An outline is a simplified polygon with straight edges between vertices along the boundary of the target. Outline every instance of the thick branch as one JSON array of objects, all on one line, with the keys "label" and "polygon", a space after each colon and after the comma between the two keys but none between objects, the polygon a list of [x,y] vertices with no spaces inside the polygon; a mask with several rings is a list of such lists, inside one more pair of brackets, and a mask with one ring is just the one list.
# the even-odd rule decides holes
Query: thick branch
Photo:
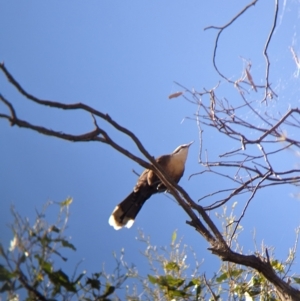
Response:
[{"label": "thick branch", "polygon": [[230,250],[223,251],[223,250],[211,248],[212,253],[220,257],[223,261],[227,261],[246,266],[250,267],[258,271],[269,281],[274,284],[274,285],[280,294],[283,300],[300,301],[300,292],[292,287],[287,283],[277,276],[272,267],[270,262],[266,260],[256,256],[252,255],[245,255],[239,254]]},{"label": "thick branch", "polygon": [[[130,137],[144,156],[149,160],[152,165],[147,164],[147,163],[126,150],[112,140],[107,133],[96,125],[96,128],[93,132],[78,136],[63,133],[50,130],[43,127],[35,126],[25,121],[23,121],[13,116],[10,119],[3,115],[2,117],[8,119],[19,126],[31,129],[43,134],[57,137],[63,139],[73,141],[85,141],[89,140],[107,143],[120,152],[141,165],[146,168],[154,170],[157,175],[189,216],[192,220],[193,225],[212,245],[216,245],[216,240],[205,226],[201,222],[192,209],[194,203],[186,192],[169,177],[151,155],[147,151],[137,137],[130,131],[120,125],[110,117],[110,116],[81,103],[73,104],[67,104],[46,100],[42,100],[26,92],[16,80],[9,72],[2,63],[0,67],[8,79],[17,90],[24,96],[38,104],[60,109],[69,110],[79,109],[90,113],[103,119],[119,131]],[[12,109],[14,107],[5,99],[5,104]],[[102,135],[102,137],[97,137],[98,133]],[[217,233],[215,227],[214,232]],[[222,237],[220,233],[218,237]]]},{"label": "thick branch", "polygon": [[[42,105],[65,110],[71,110],[78,109],[93,115],[95,129],[87,133],[80,135],[67,134],[51,130],[41,126],[37,126],[18,118],[13,105],[6,99],[2,96],[0,96],[1,101],[6,105],[10,112],[10,116],[5,114],[0,114],[0,118],[6,119],[13,125],[30,129],[46,135],[57,137],[66,140],[78,142],[89,141],[96,141],[108,144],[118,151],[136,162],[145,168],[153,170],[191,219],[187,223],[195,228],[208,242],[211,246],[210,250],[224,261],[229,261],[251,267],[262,273],[266,278],[276,286],[282,296],[287,296],[287,300],[298,300],[299,296],[299,292],[291,287],[277,276],[269,262],[253,255],[251,256],[242,255],[234,252],[228,247],[222,235],[203,207],[194,202],[185,190],[173,181],[164,171],[161,167],[147,151],[137,137],[130,131],[120,125],[109,116],[82,103],[72,104],[67,104],[46,100],[42,100],[26,92],[2,64],[0,68],[15,88],[23,95],[30,100]],[[242,185],[234,190],[226,201],[230,200],[233,196],[238,195],[246,190],[250,190],[255,180],[259,180],[253,192],[253,196],[263,181],[282,181],[276,177],[282,173],[290,174],[292,171],[279,172],[275,172],[268,157],[273,152],[266,152],[262,145],[265,141],[265,138],[272,135],[278,138],[279,134],[278,127],[282,124],[295,112],[299,114],[299,109],[292,109],[259,137],[255,140],[250,140],[243,134],[243,143],[246,147],[247,144],[260,143],[262,154],[260,158],[264,158],[266,166],[262,166],[264,172],[259,171],[257,166],[252,167],[245,165],[251,161],[245,159],[241,161],[227,162],[205,163],[208,168],[221,166],[238,168],[238,170],[246,170],[251,179],[245,182],[234,180],[237,183]],[[94,116],[101,118],[122,133],[130,137],[142,154],[149,160],[150,164],[128,151],[111,139],[108,133],[99,127]],[[224,133],[229,137],[241,136],[242,134],[232,128],[224,117],[219,117],[220,112],[230,116],[231,120],[235,120],[232,116],[232,110],[223,109],[219,112],[216,108],[215,96],[214,96],[213,119],[213,124],[220,132]],[[206,111],[208,114],[207,118],[211,120],[211,107]],[[247,127],[245,123],[240,124]]]}]

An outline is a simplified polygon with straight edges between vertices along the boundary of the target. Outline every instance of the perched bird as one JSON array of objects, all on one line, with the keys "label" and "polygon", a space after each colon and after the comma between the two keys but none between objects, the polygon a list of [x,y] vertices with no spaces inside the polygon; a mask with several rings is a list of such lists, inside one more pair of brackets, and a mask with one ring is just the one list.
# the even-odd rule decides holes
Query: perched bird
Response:
[{"label": "perched bird", "polygon": [[[125,226],[125,227],[130,228],[133,224],[136,217],[146,200],[150,198],[153,194],[166,191],[166,187],[162,184],[160,180],[152,170],[145,169],[139,178],[133,190],[121,203],[116,206],[109,219],[109,224],[116,230],[118,230]],[[164,155],[157,158],[156,161],[173,180],[178,183],[184,172],[189,147],[193,142],[181,145],[174,150],[172,154],[168,155]]]}]

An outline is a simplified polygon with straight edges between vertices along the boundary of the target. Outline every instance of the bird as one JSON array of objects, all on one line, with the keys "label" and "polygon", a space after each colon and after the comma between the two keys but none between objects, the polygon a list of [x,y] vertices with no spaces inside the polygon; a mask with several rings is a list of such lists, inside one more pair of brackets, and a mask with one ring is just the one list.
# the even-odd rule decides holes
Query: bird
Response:
[{"label": "bird", "polygon": [[[167,191],[167,190],[153,170],[145,169],[138,179],[138,180],[131,193],[120,203],[116,206],[111,215],[108,222],[116,231],[124,227],[130,228],[133,224],[137,215],[146,201],[154,194]],[[183,175],[189,148],[194,141],[178,146],[170,155],[163,155],[155,159],[156,161],[171,178],[173,179],[177,184]]]}]

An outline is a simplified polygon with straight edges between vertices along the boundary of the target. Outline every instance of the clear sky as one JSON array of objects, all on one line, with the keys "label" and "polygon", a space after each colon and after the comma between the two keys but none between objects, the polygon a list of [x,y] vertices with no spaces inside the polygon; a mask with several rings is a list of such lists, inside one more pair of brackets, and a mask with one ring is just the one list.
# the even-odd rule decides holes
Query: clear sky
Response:
[{"label": "clear sky", "polygon": [[[170,153],[180,144],[196,141],[190,150],[185,173],[180,183],[195,199],[215,190],[216,186],[222,184],[218,178],[202,176],[188,180],[188,175],[204,169],[198,163],[199,142],[197,125],[194,121],[182,119],[194,116],[197,108],[183,99],[168,100],[168,95],[179,90],[174,81],[195,89],[212,88],[220,80],[212,65],[212,52],[217,31],[203,29],[210,25],[224,25],[249,2],[240,0],[222,1],[67,1],[1,1],[0,6],[0,59],[28,92],[41,98],[68,103],[83,102],[109,115],[122,125],[134,132],[153,156]],[[142,168],[104,144],[94,143],[72,143],[11,126],[5,121],[0,119],[1,154],[0,159],[0,240],[7,246],[12,236],[7,224],[13,220],[9,213],[12,203],[22,215],[33,221],[36,209],[40,210],[47,201],[59,202],[70,196],[74,198],[68,232],[78,252],[69,254],[71,265],[85,259],[80,266],[89,273],[99,271],[104,261],[108,271],[114,267],[112,252],[124,248],[127,262],[145,265],[138,253],[145,247],[135,241],[139,228],[149,235],[155,245],[168,245],[173,231],[178,228],[178,235],[197,252],[199,260],[204,259],[203,272],[212,272],[218,268],[218,262],[206,249],[209,245],[185,221],[187,217],[181,208],[163,194],[154,196],[143,208],[132,228],[116,231],[108,225],[108,219],[116,204],[128,195],[137,180],[132,169],[140,173]],[[244,66],[240,56],[251,60],[253,76],[260,83],[264,78],[265,63],[262,51],[271,27],[275,1],[259,1],[246,14],[224,33],[220,40],[218,62],[221,69],[236,80],[242,74]],[[283,190],[274,190],[259,194],[242,223],[244,227],[243,241],[245,253],[253,249],[252,233],[256,229],[258,245],[263,239],[267,245],[276,245],[276,255],[283,260],[295,239],[294,230],[299,224],[299,201],[289,197],[296,188],[288,187]],[[297,106],[299,99],[299,80],[289,47],[293,46],[299,53],[299,1],[280,3],[279,22],[270,48],[272,61],[271,70],[272,82],[280,96],[272,106],[284,110],[290,105]],[[0,92],[14,104],[20,118],[60,131],[77,134],[92,130],[92,117],[76,112],[64,112],[38,106],[19,96],[0,73]],[[103,127],[124,147],[140,155],[131,141],[100,122]],[[215,132],[207,130],[205,144],[212,154],[217,153],[221,142]],[[237,94],[232,92],[225,97],[238,98]],[[49,213],[49,218],[55,216],[55,209]],[[0,105],[1,112],[7,109]]]}]

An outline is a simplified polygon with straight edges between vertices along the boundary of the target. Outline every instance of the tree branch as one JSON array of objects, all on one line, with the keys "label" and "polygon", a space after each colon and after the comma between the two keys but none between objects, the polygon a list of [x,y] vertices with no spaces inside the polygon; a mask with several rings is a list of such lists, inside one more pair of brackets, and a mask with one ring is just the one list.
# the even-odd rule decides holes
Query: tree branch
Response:
[{"label": "tree branch", "polygon": [[246,6],[233,18],[226,24],[222,26],[209,26],[203,29],[206,30],[211,29],[215,29],[219,30],[219,31],[216,37],[213,53],[213,65],[218,74],[227,81],[231,83],[235,83],[234,82],[220,72],[217,66],[216,61],[216,56],[219,39],[223,31],[224,30],[234,23],[241,15],[245,13],[248,9],[256,4],[258,0],[254,0]]}]

